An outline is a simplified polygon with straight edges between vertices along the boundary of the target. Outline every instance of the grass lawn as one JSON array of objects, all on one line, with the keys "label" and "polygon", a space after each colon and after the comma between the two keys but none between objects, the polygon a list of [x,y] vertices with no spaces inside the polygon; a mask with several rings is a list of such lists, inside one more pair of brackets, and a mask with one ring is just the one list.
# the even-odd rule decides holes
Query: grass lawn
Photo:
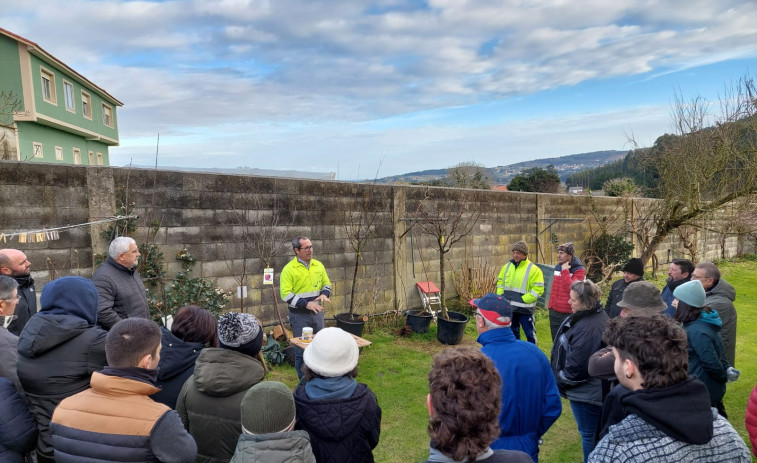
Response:
[{"label": "grass lawn", "polygon": [[[358,380],[369,385],[376,395],[383,412],[380,443],[373,453],[377,462],[423,462],[428,456],[428,448],[426,396],[428,392],[427,376],[433,355],[447,347],[436,341],[436,326],[432,323],[431,332],[424,334],[415,334],[410,338],[398,337],[391,326],[372,326],[365,338],[374,343],[361,352]],[[757,332],[757,260],[743,260],[736,262],[719,264],[723,277],[736,287],[737,294],[736,307],[739,315],[736,361],[742,375],[737,382],[729,384],[724,401],[731,423],[749,445],[744,423],[745,410],[748,397],[757,380],[757,364],[751,362],[757,353],[757,344],[747,340]],[[582,462],[580,438],[567,401],[563,400],[563,414],[544,437],[539,462],[546,463]],[[537,334],[540,348],[549,356],[551,345],[548,319],[545,311],[539,311],[536,318]],[[294,387],[298,381],[292,367],[274,367],[267,378],[278,380]],[[469,321],[462,345],[475,345],[476,333],[474,323]],[[659,272],[657,282],[661,286],[666,272]]]}]

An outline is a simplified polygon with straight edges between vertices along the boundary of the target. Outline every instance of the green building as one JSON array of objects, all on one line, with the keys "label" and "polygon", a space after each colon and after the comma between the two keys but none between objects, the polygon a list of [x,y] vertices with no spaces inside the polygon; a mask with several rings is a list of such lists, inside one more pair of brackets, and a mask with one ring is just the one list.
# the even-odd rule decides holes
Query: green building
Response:
[{"label": "green building", "polygon": [[116,108],[124,104],[47,52],[34,42],[0,28],[0,159],[91,165],[109,165],[109,147],[119,145]]}]

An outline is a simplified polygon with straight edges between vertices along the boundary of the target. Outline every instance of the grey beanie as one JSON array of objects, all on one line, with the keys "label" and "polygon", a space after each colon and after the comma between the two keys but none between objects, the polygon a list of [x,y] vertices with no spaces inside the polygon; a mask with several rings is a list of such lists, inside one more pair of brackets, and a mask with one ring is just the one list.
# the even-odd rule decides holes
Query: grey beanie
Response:
[{"label": "grey beanie", "polygon": [[512,245],[511,251],[517,251],[525,255],[528,255],[528,246],[526,242],[524,241],[518,241]]},{"label": "grey beanie", "polygon": [[240,404],[241,412],[241,424],[244,432],[251,434],[266,434],[280,432],[289,428],[295,419],[295,403],[292,393],[286,385],[277,381],[262,381],[251,387],[244,395]]}]

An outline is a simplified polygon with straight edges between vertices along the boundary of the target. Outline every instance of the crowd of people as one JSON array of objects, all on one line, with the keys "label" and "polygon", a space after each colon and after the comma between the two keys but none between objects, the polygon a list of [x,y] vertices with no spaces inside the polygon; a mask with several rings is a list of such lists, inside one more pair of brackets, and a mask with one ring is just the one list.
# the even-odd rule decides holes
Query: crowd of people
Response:
[{"label": "crowd of people", "polygon": [[[150,320],[142,282],[136,270],[140,252],[132,238],[116,238],[109,247],[109,256],[90,279],[70,276],[48,282],[38,298],[25,253],[14,249],[0,249],[0,314],[6,321],[0,329],[0,461],[11,463],[152,461],[167,462],[371,462],[380,436],[382,410],[371,388],[357,381],[359,350],[354,337],[341,329],[324,327],[323,302],[330,302],[331,286],[324,264],[314,259],[311,239],[300,235],[292,240],[294,257],[281,272],[281,297],[289,306],[292,330],[297,337],[311,327],[315,337],[306,349],[297,348],[295,367],[300,383],[293,391],[281,382],[266,380],[268,370],[260,351],[264,343],[263,325],[253,314],[230,312],[217,317],[199,306],[181,307],[165,327]],[[472,300],[480,348],[450,348],[435,356],[428,378],[429,462],[538,462],[544,435],[562,413],[562,396],[569,404],[580,436],[584,462],[752,461],[748,449],[729,422],[723,402],[727,383],[739,379],[735,364],[735,291],[713,264],[677,259],[669,265],[669,278],[662,291],[645,279],[642,260],[632,258],[622,267],[623,278],[614,282],[604,305],[599,287],[589,280],[571,242],[559,245],[548,307],[552,348],[549,357],[538,348],[534,318],[535,302],[545,291],[543,272],[528,259],[528,245],[521,240],[512,246],[512,259],[502,267],[494,292]],[[754,444],[757,439],[757,386],[748,404],[746,423]]]}]

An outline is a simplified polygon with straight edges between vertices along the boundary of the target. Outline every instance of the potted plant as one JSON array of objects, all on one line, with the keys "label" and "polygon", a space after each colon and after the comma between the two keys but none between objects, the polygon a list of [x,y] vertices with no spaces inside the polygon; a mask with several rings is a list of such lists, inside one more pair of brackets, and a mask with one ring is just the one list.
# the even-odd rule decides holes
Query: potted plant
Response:
[{"label": "potted plant", "polygon": [[444,344],[457,344],[461,341],[468,318],[463,314],[447,310],[445,292],[445,256],[455,244],[470,233],[482,214],[478,211],[470,211],[465,203],[458,201],[440,201],[433,198],[427,192],[426,196],[419,204],[416,211],[416,219],[415,223],[423,234],[433,237],[438,252],[440,277],[441,310],[437,320],[438,325],[437,334],[437,339]]}]

